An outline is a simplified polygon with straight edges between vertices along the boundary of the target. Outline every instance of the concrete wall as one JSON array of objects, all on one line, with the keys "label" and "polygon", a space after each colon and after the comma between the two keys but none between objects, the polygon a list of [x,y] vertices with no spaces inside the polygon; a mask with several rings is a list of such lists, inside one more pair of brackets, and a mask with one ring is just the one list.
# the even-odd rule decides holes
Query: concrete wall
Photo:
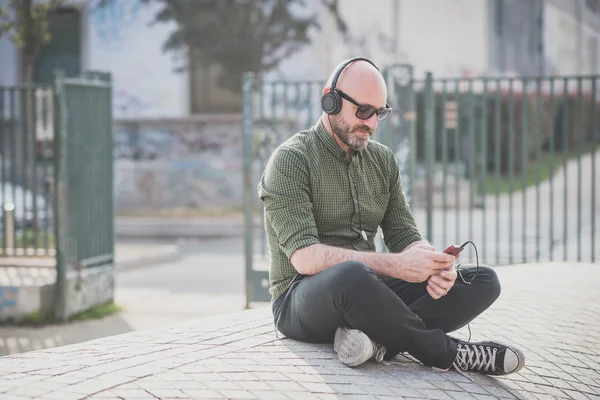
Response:
[{"label": "concrete wall", "polygon": [[241,201],[242,185],[242,172],[241,115],[231,115],[198,117],[182,119],[141,120],[137,122],[118,121],[115,125],[115,186],[116,206],[119,210],[134,209],[179,208],[214,208],[239,206]]},{"label": "concrete wall", "polygon": [[[551,67],[551,73],[559,75],[590,74],[600,74],[600,25],[588,20],[586,24],[579,25],[576,17],[573,12],[552,4],[547,4],[544,15],[545,23],[544,39],[545,43],[545,52]],[[590,12],[583,12],[589,17]]]},{"label": "concrete wall", "polygon": [[378,0],[367,5],[360,0],[345,0],[340,3],[340,11],[349,28],[349,37],[343,37],[337,30],[335,22],[324,8],[319,0],[311,0],[309,9],[302,9],[303,13],[316,12],[323,29],[312,31],[311,36],[313,43],[285,61],[273,76],[305,79],[326,78],[334,67],[343,59],[362,55],[370,57],[381,66],[398,62],[415,64],[416,77],[422,77],[428,69],[438,76],[455,76],[485,73],[489,68],[490,53],[488,0],[457,0],[447,1],[425,0]]},{"label": "concrete wall", "polygon": [[[10,282],[0,282],[0,322],[9,320],[16,321],[21,320],[35,312],[39,312],[43,314],[52,313],[54,304],[56,271],[55,267],[8,267],[4,277],[9,277]],[[115,270],[113,265],[102,267],[90,268],[80,271],[70,271],[67,275],[67,291],[66,295],[67,307],[67,314],[70,316],[112,300],[114,295],[115,281]]]}]

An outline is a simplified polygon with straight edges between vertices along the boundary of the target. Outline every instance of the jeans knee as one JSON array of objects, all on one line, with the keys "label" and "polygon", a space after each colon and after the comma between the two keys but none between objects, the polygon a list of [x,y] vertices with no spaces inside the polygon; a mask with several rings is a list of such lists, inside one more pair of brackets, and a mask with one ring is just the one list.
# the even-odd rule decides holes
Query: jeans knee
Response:
[{"label": "jeans knee", "polygon": [[484,291],[489,297],[492,303],[500,296],[501,292],[501,285],[496,271],[489,267],[485,266],[480,266],[479,273],[476,279],[481,287],[486,289]]},{"label": "jeans knee", "polygon": [[333,277],[333,282],[335,282],[337,287],[352,291],[365,285],[368,285],[371,280],[375,281],[377,278],[373,270],[363,263],[358,261],[348,261],[335,265],[337,266],[332,267]]}]

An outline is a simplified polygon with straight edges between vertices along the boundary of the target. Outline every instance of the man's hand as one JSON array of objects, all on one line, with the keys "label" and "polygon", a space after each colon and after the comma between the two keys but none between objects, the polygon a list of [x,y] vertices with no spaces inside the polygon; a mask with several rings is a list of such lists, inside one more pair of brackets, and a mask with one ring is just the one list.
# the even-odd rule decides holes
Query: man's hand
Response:
[{"label": "man's hand", "polygon": [[393,275],[398,278],[413,283],[417,283],[424,282],[434,275],[440,274],[444,270],[453,266],[455,257],[446,253],[433,251],[431,244],[419,244],[409,248],[393,256],[398,258],[398,266]]},{"label": "man's hand", "polygon": [[[449,267],[442,271],[431,276],[428,280],[427,290],[433,299],[438,299],[447,294],[448,291],[452,288],[457,277],[457,273],[454,267],[454,262]],[[435,251],[435,247],[425,240],[421,240],[410,244],[405,250],[405,251],[411,248],[420,248],[431,251]],[[460,254],[455,257],[458,258]]]},{"label": "man's hand", "polygon": [[448,292],[453,286],[457,277],[457,273],[452,264],[451,266],[437,274],[432,276],[428,280],[427,291],[433,299],[438,299],[447,294]]}]

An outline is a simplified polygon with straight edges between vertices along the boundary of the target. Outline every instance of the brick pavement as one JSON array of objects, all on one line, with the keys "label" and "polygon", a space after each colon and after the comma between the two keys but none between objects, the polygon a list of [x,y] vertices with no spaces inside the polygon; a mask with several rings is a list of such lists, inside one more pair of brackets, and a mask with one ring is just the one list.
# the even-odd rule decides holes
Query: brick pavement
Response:
[{"label": "brick pavement", "polygon": [[[579,399],[600,398],[600,292],[598,288],[600,265],[584,264],[569,265],[557,263],[496,268],[503,283],[503,291],[499,300],[471,325],[473,340],[494,339],[519,345],[527,356],[527,365],[520,373],[502,378],[494,378],[477,374],[441,373],[424,367],[409,357],[399,356],[394,364],[387,366],[371,362],[354,369],[339,364],[331,345],[311,345],[275,337],[268,308],[201,319],[162,329],[139,331],[79,344],[0,358],[0,398],[4,400],[17,399],[199,399],[203,398],[262,399],[395,399],[402,398],[457,399],[570,398]],[[468,332],[463,329],[454,335],[465,338]]]}]

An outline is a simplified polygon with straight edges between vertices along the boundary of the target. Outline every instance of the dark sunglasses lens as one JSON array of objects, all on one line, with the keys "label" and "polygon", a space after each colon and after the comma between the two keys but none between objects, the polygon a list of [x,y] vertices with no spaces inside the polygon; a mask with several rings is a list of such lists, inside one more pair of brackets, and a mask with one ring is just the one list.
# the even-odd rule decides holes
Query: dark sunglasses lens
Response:
[{"label": "dark sunglasses lens", "polygon": [[366,105],[362,105],[358,107],[357,111],[356,116],[360,119],[366,120],[372,117],[376,111],[372,106]]},{"label": "dark sunglasses lens", "polygon": [[378,121],[382,121],[386,119],[390,114],[391,113],[391,109],[389,108],[383,108],[385,109],[380,109],[377,116]]}]

